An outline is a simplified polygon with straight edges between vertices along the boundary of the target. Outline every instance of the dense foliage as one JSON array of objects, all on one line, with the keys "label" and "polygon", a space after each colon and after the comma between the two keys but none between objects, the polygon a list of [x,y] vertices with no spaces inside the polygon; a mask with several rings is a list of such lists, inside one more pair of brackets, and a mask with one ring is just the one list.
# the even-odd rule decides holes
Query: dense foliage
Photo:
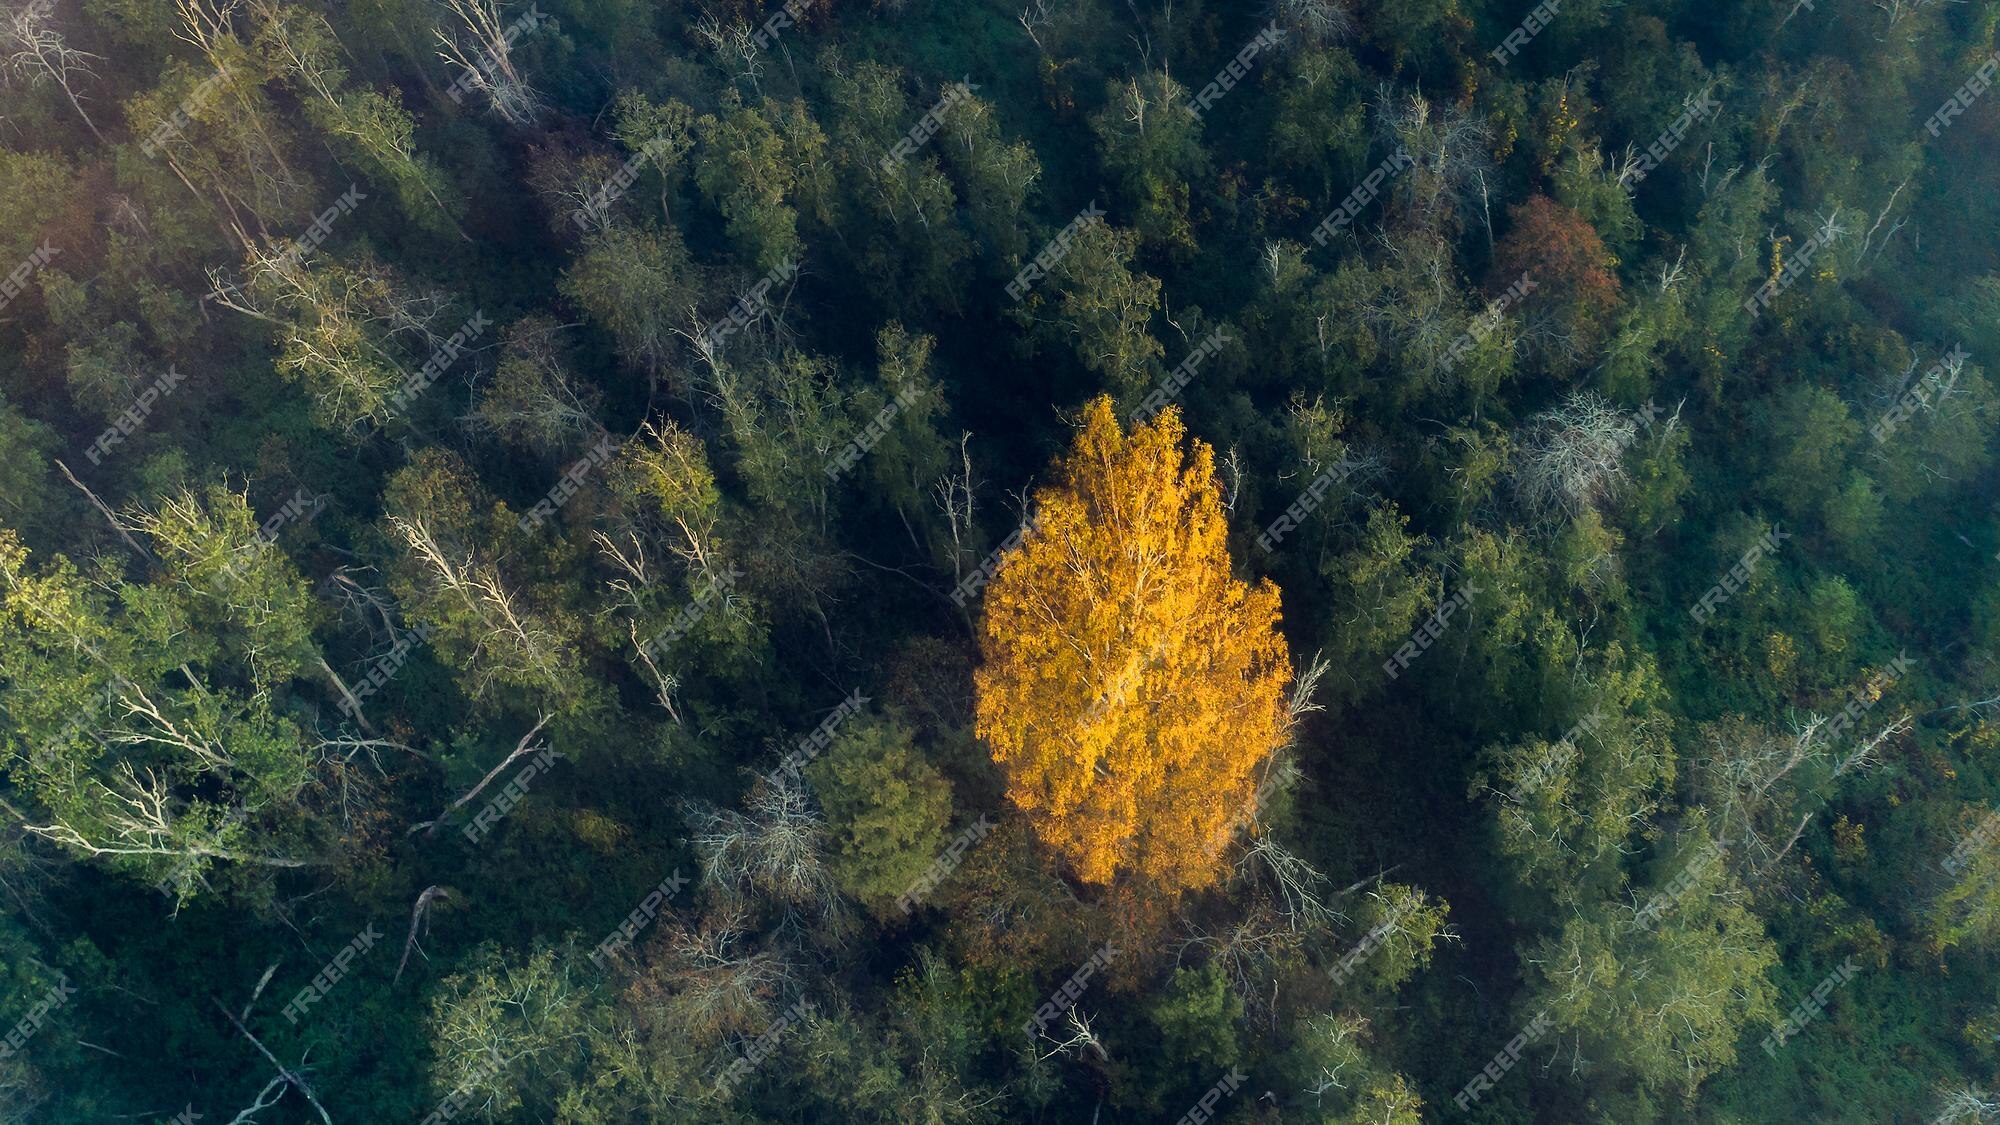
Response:
[{"label": "dense foliage", "polygon": [[836,1122],[2000,1121],[2000,550],[1990,358],[2000,353],[2000,0],[1010,0],[0,0],[0,1122]]},{"label": "dense foliage", "polygon": [[1214,883],[1233,830],[1254,818],[1259,767],[1268,767],[1289,726],[1283,691],[1291,675],[1278,626],[1278,593],[1267,580],[1254,589],[1231,575],[1224,514],[1210,449],[1200,444],[1184,459],[1178,413],[1170,407],[1157,420],[1121,434],[1108,397],[1090,403],[1059,483],[1033,497],[1032,527],[985,591],[975,729],[1008,780],[1007,795],[1080,880],[1102,884],[1129,870],[1142,885],[1172,891]]}]

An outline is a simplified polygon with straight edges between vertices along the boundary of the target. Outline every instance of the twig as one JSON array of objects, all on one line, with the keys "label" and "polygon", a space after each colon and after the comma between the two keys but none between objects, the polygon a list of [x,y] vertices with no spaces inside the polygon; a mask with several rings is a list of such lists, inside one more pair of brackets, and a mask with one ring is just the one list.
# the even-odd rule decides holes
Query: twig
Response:
[{"label": "twig", "polygon": [[247,1019],[254,1004],[271,979],[280,963],[279,961],[274,961],[265,971],[257,983],[251,996],[248,1000],[239,1016],[239,1019]]},{"label": "twig", "polygon": [[544,714],[536,724],[520,741],[512,752],[486,775],[472,789],[446,808],[436,820],[415,826],[412,830],[426,829],[426,836],[433,835],[438,824],[453,811],[463,806],[474,798],[509,765],[518,758],[537,749],[531,742],[549,720],[550,716]]},{"label": "twig", "polygon": [[217,997],[212,997],[214,1004],[278,1071],[281,1078],[300,1091],[317,1112],[325,1125],[332,1125],[331,1118],[318,1101],[310,1086],[302,1077],[280,1062]]},{"label": "twig", "polygon": [[153,555],[134,540],[115,514],[92,490],[82,483],[60,459],[56,459],[55,463],[72,485],[79,489],[104,516],[118,534],[136,553],[150,562],[157,562]]},{"label": "twig", "polygon": [[416,942],[418,929],[428,907],[434,899],[442,899],[451,897],[451,892],[439,885],[432,885],[421,893],[414,906],[406,946],[396,972],[392,980],[392,986],[398,982]]},{"label": "twig", "polygon": [[355,697],[349,687],[325,660],[323,655],[316,655],[315,659],[321,669],[347,702],[359,726],[370,736],[379,736],[379,732],[375,729],[363,713],[360,700]]}]

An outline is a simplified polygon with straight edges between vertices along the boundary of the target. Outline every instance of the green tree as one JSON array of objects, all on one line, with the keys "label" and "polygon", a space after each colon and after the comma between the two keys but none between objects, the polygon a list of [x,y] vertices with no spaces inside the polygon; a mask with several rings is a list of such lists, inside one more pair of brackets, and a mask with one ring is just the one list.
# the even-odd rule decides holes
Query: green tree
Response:
[{"label": "green tree", "polygon": [[957,101],[945,112],[945,127],[935,142],[946,167],[951,171],[968,216],[969,225],[991,255],[1009,264],[1018,260],[1028,251],[1025,210],[1029,192],[1041,175],[1041,165],[1032,147],[1025,141],[1007,141],[1001,131],[998,112],[993,103],[974,94]]},{"label": "green tree", "polygon": [[1653,713],[1646,699],[1649,678],[1641,671],[1612,679],[1602,694],[1571,716],[1566,729],[1555,738],[1534,737],[1488,748],[1486,770],[1473,782],[1473,791],[1492,793],[1499,849],[1521,883],[1565,908],[1609,900],[1625,882],[1625,860],[1668,797],[1676,766],[1666,716]]},{"label": "green tree", "polygon": [[1285,1108],[1284,1121],[1328,1125],[1420,1125],[1423,1102],[1404,1076],[1395,1072],[1370,1052],[1370,1021],[1356,1015],[1325,1013],[1302,1019],[1294,1029],[1292,1045],[1277,1061],[1284,1086],[1279,1104]]},{"label": "green tree", "polygon": [[263,0],[250,5],[258,28],[255,49],[265,58],[272,73],[285,76],[303,96],[306,118],[325,133],[337,149],[395,187],[402,210],[413,220],[440,232],[453,232],[463,204],[445,199],[448,188],[438,167],[414,152],[415,119],[402,107],[400,94],[392,87],[385,91],[364,85],[348,89],[348,72],[340,61],[342,47],[326,18],[306,9]]},{"label": "green tree", "polygon": [[751,269],[764,274],[798,257],[801,248],[794,197],[801,187],[801,171],[823,156],[826,140],[802,102],[745,105],[726,101],[720,115],[704,115],[694,125],[702,145],[702,157],[696,161],[696,181],[702,192],[724,217],[728,234]]},{"label": "green tree", "polygon": [[1236,1065],[1243,1058],[1239,1030],[1243,1022],[1243,1003],[1228,986],[1228,982],[1219,965],[1212,962],[1198,969],[1177,969],[1146,1013],[1160,1044],[1159,1061],[1184,1086],[1196,1075],[1218,1074]]},{"label": "green tree", "polygon": [[410,618],[433,629],[429,644],[445,662],[458,670],[466,695],[490,706],[504,706],[524,699],[544,713],[574,718],[591,713],[603,704],[604,686],[585,675],[581,653],[582,625],[552,591],[535,590],[503,573],[498,560],[524,536],[504,505],[492,504],[458,458],[429,449],[389,479],[384,494],[384,535],[395,547],[389,583]]},{"label": "green tree", "polygon": [[1136,232],[1112,227],[1100,220],[1083,223],[1066,255],[1051,273],[1059,286],[1051,328],[1069,341],[1083,366],[1104,376],[1112,393],[1119,398],[1130,398],[1144,390],[1156,371],[1165,349],[1151,334],[1150,323],[1160,304],[1161,283],[1154,277],[1132,269],[1140,238]]},{"label": "green tree", "polygon": [[1334,608],[1325,652],[1334,669],[1341,696],[1352,699],[1378,685],[1381,654],[1393,652],[1437,601],[1440,582],[1418,555],[1429,541],[1408,531],[1410,520],[1390,502],[1369,509],[1351,548],[1323,558],[1319,572],[1330,587],[1329,602]]},{"label": "green tree", "polygon": [[489,941],[472,950],[459,969],[441,981],[429,1004],[428,1030],[434,1057],[433,1100],[463,1106],[474,1121],[507,1121],[524,1114],[577,1123],[642,1117],[649,1120],[694,1121],[700,1100],[701,1060],[685,1045],[668,1036],[644,1034],[608,997],[602,974],[583,962],[572,945],[537,942],[525,955],[510,957]]},{"label": "green tree", "polygon": [[1559,932],[1525,952],[1530,987],[1519,1008],[1524,1022],[1545,1011],[1567,1055],[1586,1060],[1599,1104],[1624,1120],[1652,1115],[1645,1107],[1692,1096],[1706,1077],[1735,1063],[1742,1032],[1777,1018],[1776,990],[1767,976],[1779,956],[1756,916],[1747,909],[1725,865],[1698,859],[1707,841],[1697,836],[1660,870],[1671,881],[1639,894],[1640,911],[1597,903],[1563,922]]},{"label": "green tree", "polygon": [[878,718],[847,723],[823,755],[811,764],[806,774],[826,813],[832,848],[831,868],[843,891],[883,914],[918,881],[942,849],[951,810],[950,784],[913,747],[910,733],[892,718]]},{"label": "green tree", "polygon": [[0,395],[0,521],[17,528],[32,528],[49,505],[49,456],[57,442],[57,436],[48,426],[27,416]]},{"label": "green tree", "polygon": [[638,226],[617,225],[590,235],[560,281],[561,291],[611,332],[623,357],[656,377],[670,366],[676,332],[699,333],[707,327],[697,312],[702,282],[677,229],[669,225],[646,224]]},{"label": "green tree", "polygon": [[[1955,850],[1940,889],[1936,893],[1931,909],[1925,915],[1927,936],[1939,950],[1962,946],[1972,950],[1989,951],[2000,941],[2000,850],[1988,845]],[[1979,826],[1970,815],[1959,818],[1969,831]],[[1982,817],[1990,814],[1976,808],[1972,812]]]},{"label": "green tree", "polygon": [[271,689],[303,627],[296,616],[302,585],[287,564],[269,556],[248,562],[244,597],[230,583],[228,613],[240,631],[233,640],[196,625],[222,592],[218,538],[228,532],[197,508],[170,518],[156,541],[174,568],[157,586],[126,583],[107,560],[86,576],[61,555],[36,571],[14,532],[0,528],[0,663],[7,667],[3,771],[8,787],[26,807],[4,806],[28,834],[157,884],[185,901],[202,891],[209,867],[226,862],[264,871],[305,867],[318,861],[317,820],[305,802],[324,745],[301,730]]},{"label": "green tree", "polygon": [[1122,194],[1133,209],[1137,230],[1150,244],[1184,253],[1195,246],[1189,214],[1189,185],[1207,179],[1208,157],[1202,145],[1200,120],[1191,109],[1187,90],[1164,72],[1150,71],[1123,83],[1106,83],[1106,107],[1090,119],[1107,172],[1116,177]]}]

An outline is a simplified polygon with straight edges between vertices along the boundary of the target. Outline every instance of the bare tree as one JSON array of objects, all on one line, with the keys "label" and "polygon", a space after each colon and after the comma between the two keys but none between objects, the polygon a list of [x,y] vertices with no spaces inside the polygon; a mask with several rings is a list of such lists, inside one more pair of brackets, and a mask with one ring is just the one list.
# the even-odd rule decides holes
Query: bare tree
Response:
[{"label": "bare tree", "polygon": [[1636,420],[1592,392],[1572,392],[1560,405],[1534,418],[1519,436],[1514,486],[1525,505],[1543,517],[1558,510],[1572,519],[1615,498],[1630,484],[1622,464],[1625,453],[1637,436]]},{"label": "bare tree", "polygon": [[1274,0],[1271,11],[1274,19],[1288,31],[1315,45],[1323,45],[1345,39],[1353,31],[1353,19],[1345,6],[1336,0]]},{"label": "bare tree", "polygon": [[1414,225],[1427,229],[1455,227],[1491,162],[1491,130],[1483,120],[1455,106],[1435,104],[1418,92],[1403,97],[1385,83],[1378,91],[1377,135],[1386,146],[1407,154],[1414,165],[1398,179],[1396,191]]},{"label": "bare tree", "polygon": [[1018,20],[1040,53],[1047,57],[1048,49],[1041,39],[1038,29],[1046,28],[1052,25],[1054,21],[1048,10],[1046,0],[1033,0],[1032,4],[1019,13]]},{"label": "bare tree", "polygon": [[[1883,12],[1886,18],[1886,31],[1892,33],[1905,21],[1918,13],[1937,4],[1941,0],[1875,0],[1874,7]],[[1917,42],[1924,37],[1920,27],[1913,26],[1907,32],[1908,41]]]},{"label": "bare tree", "polygon": [[661,1012],[670,1028],[704,1043],[715,1043],[728,1034],[752,1032],[770,1024],[773,999],[798,987],[795,968],[771,951],[752,946],[745,911],[737,907],[706,915],[694,926],[677,920],[665,921],[649,948],[650,963],[634,986],[645,1007]]},{"label": "bare tree", "polygon": [[435,834],[436,828],[452,811],[464,806],[475,798],[513,762],[526,755],[544,749],[545,745],[534,741],[551,717],[543,714],[532,729],[520,739],[513,751],[491,770],[473,787],[445,808],[436,820],[421,823],[410,828],[412,833],[421,830],[428,836]]},{"label": "bare tree", "polygon": [[1274,1015],[1272,988],[1288,969],[1302,963],[1305,936],[1284,922],[1271,910],[1269,901],[1261,898],[1244,914],[1226,923],[1217,933],[1190,924],[1190,936],[1181,943],[1176,954],[1176,965],[1183,965],[1191,952],[1199,951],[1218,970],[1253,1022]]},{"label": "bare tree", "polygon": [[402,630],[397,626],[391,599],[385,589],[364,584],[356,578],[357,568],[344,565],[335,568],[319,588],[340,607],[342,617],[350,614],[368,631],[372,642],[384,649],[392,648],[402,637]]},{"label": "bare tree", "polygon": [[557,231],[579,230],[587,234],[611,229],[616,212],[605,204],[607,186],[619,172],[619,165],[607,151],[590,151],[579,154],[560,148],[553,148],[533,159],[527,179],[530,186],[548,203],[550,228]]},{"label": "bare tree", "polygon": [[602,400],[595,388],[577,378],[562,361],[557,338],[558,327],[548,317],[531,317],[511,328],[493,377],[477,390],[471,422],[507,440],[550,455],[577,448],[606,435],[597,413]]},{"label": "bare tree", "polygon": [[640,596],[641,590],[652,585],[658,576],[647,554],[647,542],[630,523],[624,523],[608,533],[602,530],[592,530],[591,539],[598,546],[599,555],[619,574],[607,584],[617,595],[610,605],[632,613],[642,612],[644,606]]},{"label": "bare tree", "polygon": [[1055,1045],[1046,1053],[1037,1052],[1037,1058],[1042,1061],[1089,1047],[1105,1061],[1109,1058],[1089,1024],[1090,1017],[1082,1013],[1073,1005],[1066,1013],[1067,1038],[1059,1040],[1045,1029],[1039,1035]]},{"label": "bare tree", "polygon": [[[1930,411],[1943,414],[1948,403],[1956,410],[1955,400],[1961,401],[1966,397],[1959,385],[1968,354],[1956,349],[1940,356],[1932,370],[1926,372],[1926,379],[1920,395],[1923,405]],[[1880,410],[1888,410],[1896,406],[1910,389],[1920,363],[1919,356],[1913,351],[1904,369],[1894,378],[1884,378],[1877,382],[1874,396]],[[1882,452],[1878,449],[1875,456],[1882,457]]]},{"label": "bare tree", "polygon": [[[260,229],[265,215],[274,212],[290,215],[296,211],[301,190],[311,187],[311,179],[293,170],[277,134],[283,131],[252,74],[265,68],[236,29],[242,0],[176,0],[176,36],[199,49],[216,73],[221,92],[230,98],[230,107],[216,112],[197,112],[196,116],[218,131],[216,142],[239,163],[248,180],[246,196],[228,182],[235,177],[203,145],[197,145],[180,130],[171,130],[162,154],[187,186],[200,196],[193,179],[207,179],[239,228],[238,205],[247,210]],[[231,232],[246,245],[250,244],[240,229]]]},{"label": "bare tree", "polygon": [[1752,871],[1770,866],[1791,850],[1814,814],[1811,810],[1791,820],[1795,796],[1851,772],[1871,768],[1882,746],[1911,729],[1911,720],[1904,716],[1847,744],[1838,741],[1844,725],[1814,714],[1789,734],[1746,723],[1712,723],[1706,732],[1707,753],[1694,762],[1694,792],[1716,817],[1720,835]]},{"label": "bare tree", "polygon": [[1277,892],[1281,903],[1280,913],[1288,928],[1295,931],[1324,931],[1346,918],[1326,902],[1323,888],[1328,884],[1325,876],[1304,859],[1276,842],[1268,832],[1254,838],[1238,861],[1236,871],[1239,878],[1249,879],[1256,868],[1261,867]]},{"label": "bare tree", "polygon": [[735,79],[748,83],[760,98],[764,65],[760,58],[762,50],[755,29],[737,18],[726,24],[713,14],[705,14],[689,26],[698,40],[706,44],[723,67],[732,71]]},{"label": "bare tree", "polygon": [[1378,236],[1387,256],[1382,267],[1370,272],[1375,283],[1359,299],[1361,319],[1383,346],[1399,350],[1404,364],[1435,386],[1449,385],[1456,361],[1451,351],[1467,330],[1467,309],[1449,242],[1432,231],[1420,229],[1404,232],[1393,238],[1385,234]]},{"label": "bare tree", "polygon": [[1330,1050],[1321,1053],[1337,1056],[1332,1065],[1322,1063],[1318,1072],[1300,1092],[1311,1097],[1316,1106],[1333,1091],[1349,1089],[1341,1079],[1343,1072],[1361,1056],[1359,1042],[1367,1027],[1367,1021],[1361,1017],[1328,1013],[1313,1018],[1312,1023],[1318,1037]]},{"label": "bare tree", "polygon": [[[1314,700],[1320,680],[1331,669],[1331,662],[1317,650],[1295,677],[1288,703],[1288,712],[1294,726],[1307,714],[1324,710],[1324,706]],[[1294,742],[1297,737],[1294,729]]]},{"label": "bare tree", "polygon": [[1778,29],[1781,30],[1802,11],[1814,10],[1816,0],[1794,0],[1793,5],[1778,25]]},{"label": "bare tree", "polygon": [[[255,1125],[261,1112],[276,1105],[281,1101],[286,1090],[291,1087],[288,1075],[281,1073],[275,1077],[252,1099],[251,1103],[230,1120],[229,1125]],[[188,1120],[196,1120],[200,1115],[195,1115]]]},{"label": "bare tree", "polygon": [[443,901],[452,897],[452,892],[439,885],[433,885],[422,891],[414,905],[405,948],[392,981],[392,986],[399,981],[412,951],[416,951],[419,928],[426,919],[429,908],[434,901]]},{"label": "bare tree", "polygon": [[1224,510],[1233,516],[1240,494],[1244,473],[1239,452],[1236,446],[1232,444],[1226,451],[1218,467],[1218,471],[1225,483],[1223,502]]},{"label": "bare tree", "polygon": [[463,88],[479,92],[487,98],[494,112],[510,125],[524,126],[532,123],[543,108],[538,94],[526,83],[515,66],[512,52],[520,21],[510,25],[502,20],[498,0],[446,0],[446,7],[458,18],[459,26],[452,35],[438,29],[433,32],[440,45],[439,57],[462,71],[453,89]]},{"label": "bare tree", "polygon": [[933,495],[946,521],[950,544],[949,550],[955,583],[962,582],[965,576],[965,564],[972,554],[968,541],[974,529],[975,487],[969,453],[970,431],[961,433],[960,452],[961,469],[955,473],[949,471],[933,485]]},{"label": "bare tree", "polygon": [[77,91],[77,78],[95,78],[86,61],[102,57],[69,47],[59,30],[54,26],[55,0],[29,0],[0,14],[0,51],[6,52],[0,59],[0,73],[30,82],[45,79],[57,85],[100,143],[105,139],[82,106]]},{"label": "bare tree", "polygon": [[561,638],[527,612],[490,564],[478,560],[471,551],[450,548],[435,535],[425,517],[390,517],[389,524],[429,576],[439,597],[455,602],[478,624],[465,666],[474,672],[473,694],[483,696],[500,683],[523,678],[553,688],[565,682]]},{"label": "bare tree", "polygon": [[276,868],[297,868],[317,865],[317,860],[250,853],[226,846],[223,841],[231,823],[185,818],[166,781],[149,768],[140,771],[121,761],[114,769],[109,783],[91,777],[83,785],[91,810],[89,817],[58,817],[46,824],[34,824],[10,806],[2,806],[20,823],[23,831],[94,858],[147,857],[192,860],[222,860]]},{"label": "bare tree", "polygon": [[347,75],[338,58],[341,44],[333,28],[324,15],[269,0],[248,0],[257,25],[257,42],[322,104],[325,126],[331,133],[348,139],[381,163],[405,187],[414,184],[421,187],[440,215],[450,217],[451,209],[437,191],[437,179],[417,157],[408,135],[384,126],[374,113],[359,111],[352,97],[341,94]]},{"label": "bare tree", "polygon": [[[1865,265],[1871,251],[1878,259],[1886,250],[1896,234],[1908,224],[1908,218],[1898,219],[1891,223],[1890,218],[1897,199],[1908,185],[1910,178],[1906,177],[1891,193],[1865,235],[1856,256],[1857,265]],[[1883,233],[1882,227],[1889,222],[1889,229]]]},{"label": "bare tree", "polygon": [[1976,1085],[1946,1092],[1938,1112],[1931,1120],[1931,1125],[1992,1125],[2000,1120],[2000,1100]]},{"label": "bare tree", "polygon": [[245,283],[239,287],[218,268],[209,269],[212,301],[275,327],[280,347],[279,368],[302,379],[322,417],[345,426],[366,419],[384,421],[391,415],[390,396],[411,380],[402,355],[433,353],[451,332],[440,324],[453,303],[444,292],[427,287],[407,288],[390,269],[368,262],[350,263],[312,258],[295,247],[261,244],[240,229],[236,231],[246,248]]},{"label": "bare tree", "polygon": [[[222,1004],[219,998],[213,998],[216,1005],[231,1022],[277,1070],[279,1079],[298,1090],[316,1112],[324,1125],[332,1125],[331,1117],[320,1103],[313,1088],[300,1071],[280,1063],[275,1055],[247,1028],[239,1017]],[[243,1115],[239,1114],[238,1120],[243,1120]],[[273,1087],[267,1086],[266,1091],[270,1091]],[[263,1100],[261,1094],[258,1103]]]},{"label": "bare tree", "polygon": [[728,899],[738,897],[745,885],[787,906],[810,911],[829,921],[841,911],[839,892],[825,861],[828,836],[823,816],[813,807],[801,782],[782,771],[759,781],[745,800],[745,812],[694,806],[692,842],[702,856],[706,881]]}]

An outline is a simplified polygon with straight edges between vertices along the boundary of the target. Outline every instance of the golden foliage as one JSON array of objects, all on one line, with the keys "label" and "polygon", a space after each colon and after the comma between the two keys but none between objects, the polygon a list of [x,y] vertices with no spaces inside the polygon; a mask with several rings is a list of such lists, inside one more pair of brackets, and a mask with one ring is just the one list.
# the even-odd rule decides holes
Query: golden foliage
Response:
[{"label": "golden foliage", "polygon": [[1125,435],[1106,397],[1087,406],[1083,426],[1055,486],[1037,491],[1035,527],[1003,564],[987,590],[975,727],[1005,774],[1009,797],[1086,882],[1106,883],[1128,870],[1172,891],[1206,886],[1222,871],[1220,852],[1253,796],[1256,768],[1285,740],[1288,720],[1284,691],[1292,673],[1279,625],[1280,591],[1266,579],[1253,587],[1233,577],[1211,448],[1199,441],[1183,452],[1184,429],[1174,409]]}]

